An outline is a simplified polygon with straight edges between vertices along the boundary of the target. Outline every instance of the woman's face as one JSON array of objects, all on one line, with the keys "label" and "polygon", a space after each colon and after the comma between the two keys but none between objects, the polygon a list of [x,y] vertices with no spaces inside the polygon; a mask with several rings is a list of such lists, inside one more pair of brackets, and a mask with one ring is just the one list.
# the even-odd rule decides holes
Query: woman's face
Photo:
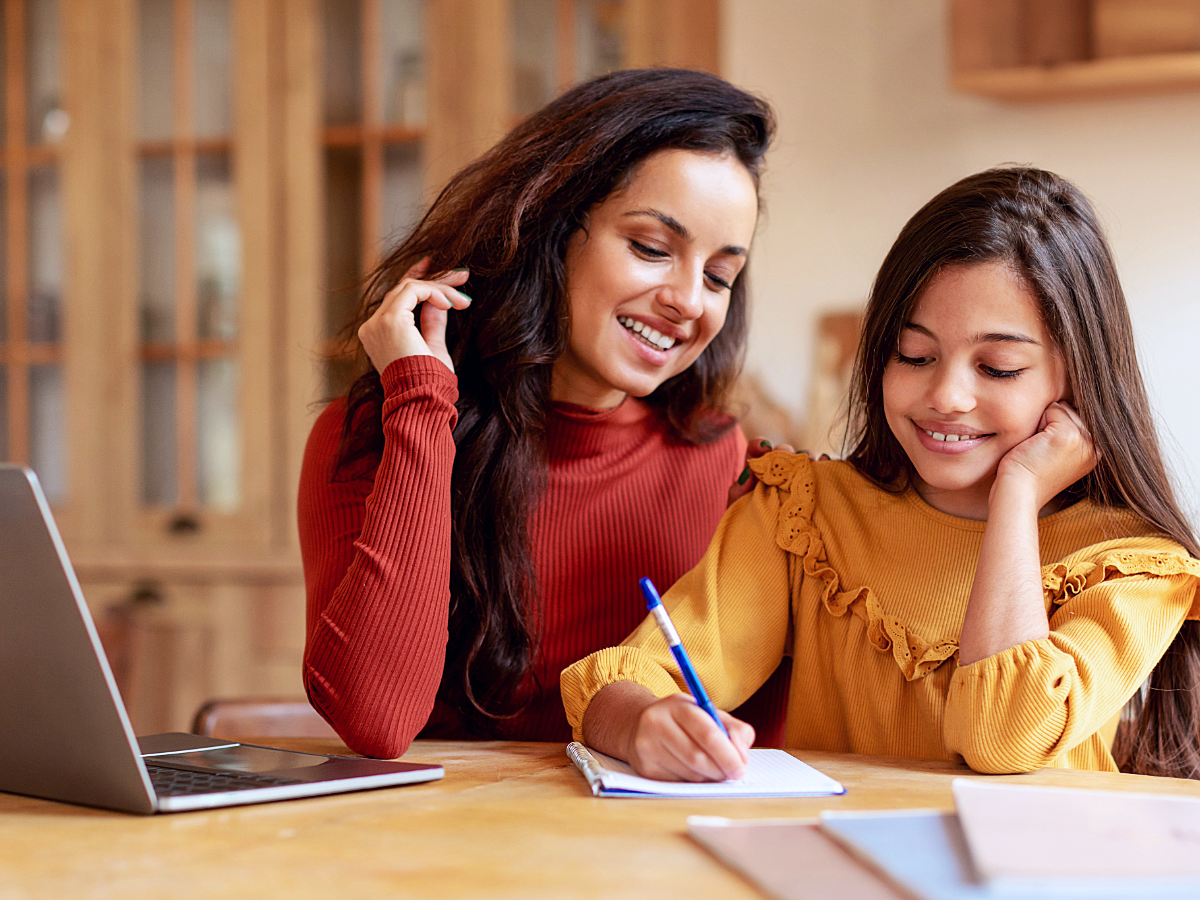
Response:
[{"label": "woman's face", "polygon": [[1035,434],[1049,403],[1069,398],[1065,364],[1042,320],[1039,302],[1023,278],[1006,263],[993,262],[946,268],[929,282],[900,333],[897,351],[884,370],[883,397],[887,423],[914,467],[916,489],[931,506],[951,514],[972,519],[987,519],[989,494],[1000,460],[1015,446]]},{"label": "woman's face", "polygon": [[646,158],[633,172],[628,184],[589,211],[586,226],[570,238],[566,260],[570,332],[569,346],[553,366],[551,399],[596,408],[616,407],[626,395],[647,396],[668,379],[688,368],[722,328],[733,283],[743,267],[756,224],[758,207],[754,182],[746,168],[731,155],[715,155],[683,150],[665,150]]}]

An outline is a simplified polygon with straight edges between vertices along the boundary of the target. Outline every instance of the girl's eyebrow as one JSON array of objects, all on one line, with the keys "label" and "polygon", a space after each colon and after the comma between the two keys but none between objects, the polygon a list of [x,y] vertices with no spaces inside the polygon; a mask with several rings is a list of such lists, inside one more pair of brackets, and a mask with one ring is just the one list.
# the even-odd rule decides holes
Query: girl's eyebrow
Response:
[{"label": "girl's eyebrow", "polygon": [[[1017,333],[993,332],[986,332],[973,335],[969,338],[972,344],[993,343],[1021,343],[1041,346],[1041,342],[1030,336]],[[924,326],[909,321],[904,327],[925,335],[936,340],[934,334]]]},{"label": "girl's eyebrow", "polygon": [[[691,232],[681,223],[676,219],[668,214],[659,210],[651,208],[629,210],[624,213],[623,217],[640,216],[649,216],[659,221],[686,242],[690,242],[692,238]],[[745,248],[738,246],[731,245],[722,248],[721,253],[728,255],[744,256],[746,252]]]}]

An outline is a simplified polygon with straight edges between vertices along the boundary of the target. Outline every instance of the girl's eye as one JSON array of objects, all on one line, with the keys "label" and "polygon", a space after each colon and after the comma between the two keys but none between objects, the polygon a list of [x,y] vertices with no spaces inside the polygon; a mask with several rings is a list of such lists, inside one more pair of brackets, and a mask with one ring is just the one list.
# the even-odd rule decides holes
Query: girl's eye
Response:
[{"label": "girl's eye", "polygon": [[1007,370],[999,369],[985,365],[981,365],[981,370],[990,377],[1000,379],[1013,378],[1021,375],[1024,369]]},{"label": "girl's eye", "polygon": [[902,364],[917,367],[923,366],[932,360],[932,357],[909,357],[897,351],[896,356],[897,361]]},{"label": "girl's eye", "polygon": [[635,240],[630,240],[630,244],[637,253],[646,257],[653,259],[660,259],[665,258],[670,255],[665,251],[647,246]]},{"label": "girl's eye", "polygon": [[707,278],[721,290],[731,290],[731,284],[714,274],[705,272]]}]

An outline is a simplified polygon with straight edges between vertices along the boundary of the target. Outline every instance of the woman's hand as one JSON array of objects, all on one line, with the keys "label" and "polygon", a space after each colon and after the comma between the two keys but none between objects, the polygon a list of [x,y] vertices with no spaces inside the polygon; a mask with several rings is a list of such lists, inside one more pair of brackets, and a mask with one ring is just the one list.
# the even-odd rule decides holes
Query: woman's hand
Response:
[{"label": "woman's hand", "polygon": [[761,437],[757,437],[748,443],[745,457],[746,465],[742,472],[729,489],[728,494],[727,505],[731,505],[736,500],[752,491],[756,484],[757,480],[749,466],[749,462],[760,457],[773,450],[778,450],[790,453],[796,452],[790,444],[782,444],[777,447],[773,447],[770,441]]},{"label": "woman's hand", "polygon": [[[453,366],[444,341],[449,309],[466,309],[472,298],[456,289],[467,281],[470,272],[459,268],[424,281],[429,267],[428,257],[414,265],[386,295],[374,313],[358,330],[358,335],[372,363],[381,374],[392,361],[409,356],[426,355],[435,357],[453,371]],[[422,306],[419,329],[416,322],[415,310],[418,305]]]},{"label": "woman's hand", "polygon": [[1034,491],[1038,510],[1042,508],[1061,492],[1092,471],[1098,461],[1093,443],[1077,412],[1066,401],[1057,401],[1050,404],[1043,413],[1036,433],[1010,450],[1000,461],[992,494],[993,501],[1001,485],[1020,484]]}]

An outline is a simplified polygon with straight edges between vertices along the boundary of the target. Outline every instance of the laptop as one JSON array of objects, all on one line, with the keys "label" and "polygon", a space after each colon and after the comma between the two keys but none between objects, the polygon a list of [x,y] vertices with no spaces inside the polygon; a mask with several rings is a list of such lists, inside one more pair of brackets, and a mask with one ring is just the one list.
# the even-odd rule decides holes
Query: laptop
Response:
[{"label": "laptop", "polygon": [[142,814],[214,808],[426,782],[444,777],[441,766],[303,753],[185,734],[160,734],[136,739],[77,580],[36,475],[26,468],[0,463],[0,791]]}]

